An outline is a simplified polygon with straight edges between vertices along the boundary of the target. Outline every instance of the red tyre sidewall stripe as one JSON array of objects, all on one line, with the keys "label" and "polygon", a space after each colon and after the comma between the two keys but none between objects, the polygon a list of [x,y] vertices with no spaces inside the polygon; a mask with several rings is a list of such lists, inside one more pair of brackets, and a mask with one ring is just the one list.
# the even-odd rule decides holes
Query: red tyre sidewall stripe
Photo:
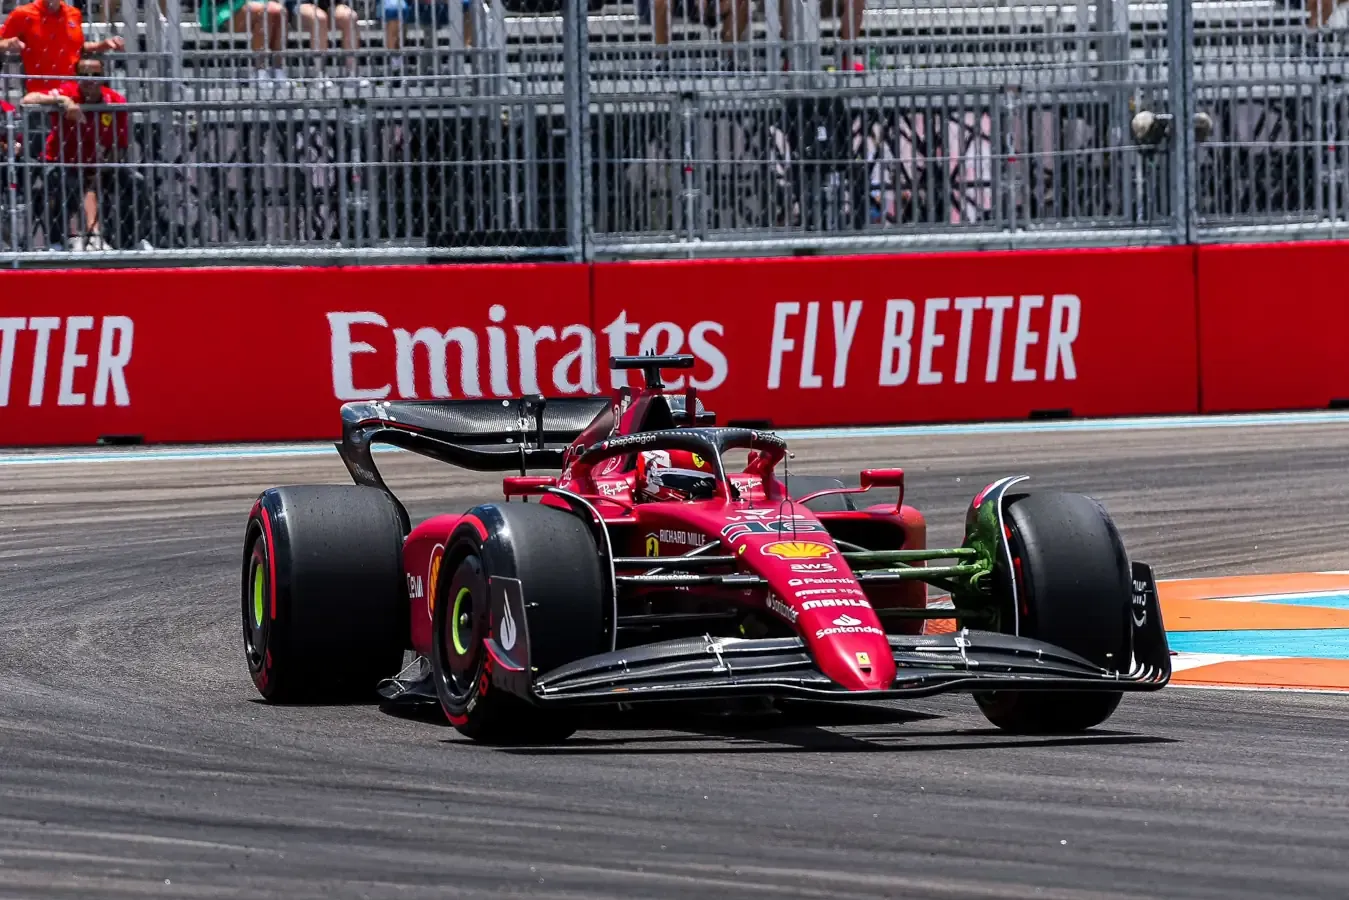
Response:
[{"label": "red tyre sidewall stripe", "polygon": [[262,507],[259,512],[259,517],[262,521],[264,533],[264,539],[267,551],[268,571],[268,581],[270,602],[271,620],[275,621],[277,617],[277,600],[276,567],[273,538],[270,522],[270,518],[265,507]]},{"label": "red tyre sidewall stripe", "polygon": [[489,533],[485,525],[476,516],[470,515],[466,515],[462,517],[461,521],[471,524],[477,532],[481,540],[488,541]]}]

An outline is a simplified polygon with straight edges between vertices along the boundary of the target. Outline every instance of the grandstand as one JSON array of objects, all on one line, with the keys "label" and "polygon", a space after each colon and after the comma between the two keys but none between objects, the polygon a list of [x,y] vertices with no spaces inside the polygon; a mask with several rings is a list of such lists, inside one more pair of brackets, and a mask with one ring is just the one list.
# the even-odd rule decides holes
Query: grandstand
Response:
[{"label": "grandstand", "polygon": [[[1164,2],[1054,3],[909,0],[869,4],[863,16],[861,72],[842,68],[837,24],[798,0],[755,0],[747,39],[725,45],[715,23],[676,22],[668,46],[653,44],[649,9],[630,3],[588,7],[583,30],[559,10],[495,3],[452,4],[445,29],[409,28],[403,71],[392,71],[381,23],[359,6],[361,44],[354,77],[345,77],[336,51],[323,67],[294,23],[287,38],[286,84],[258,86],[247,37],[203,33],[193,5],[92,2],[85,11],[91,39],[120,33],[129,51],[113,56],[113,85],[133,102],[137,161],[155,199],[154,255],[168,259],[253,256],[390,258],[573,257],[583,240],[588,254],[615,256],[762,251],[1163,242],[1174,239],[1177,210],[1169,146],[1139,146],[1128,127],[1138,110],[1165,112],[1175,83],[1174,12]],[[1269,0],[1191,3],[1193,107],[1210,115],[1214,129],[1198,153],[1193,186],[1199,224],[1228,229],[1334,228],[1343,208],[1346,162],[1334,139],[1349,123],[1342,27],[1317,26],[1302,6]],[[20,220],[42,199],[23,189],[35,164],[18,157],[8,245],[0,244],[0,259],[25,260],[44,245]],[[781,2],[794,2],[791,40],[780,39]],[[38,138],[46,120],[30,114],[20,124]],[[7,83],[17,84],[17,61],[10,61]]]}]

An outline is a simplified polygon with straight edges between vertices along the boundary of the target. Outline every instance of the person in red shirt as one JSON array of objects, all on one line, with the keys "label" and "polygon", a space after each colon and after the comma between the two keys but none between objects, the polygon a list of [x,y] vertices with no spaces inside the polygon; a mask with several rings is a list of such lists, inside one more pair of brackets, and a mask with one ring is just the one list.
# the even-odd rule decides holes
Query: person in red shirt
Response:
[{"label": "person in red shirt", "polygon": [[124,40],[118,36],[95,42],[86,42],[84,38],[82,16],[78,9],[59,0],[34,0],[17,7],[9,14],[0,30],[0,52],[17,52],[21,54],[28,92],[45,92],[58,87],[61,82],[75,74],[76,65],[84,55],[124,49]]},{"label": "person in red shirt", "polygon": [[81,105],[125,106],[126,98],[108,86],[102,75],[102,62],[96,59],[84,59],[79,64],[76,72],[80,80],[63,82],[55,89],[45,93],[30,93],[23,99],[26,105],[57,105],[63,108],[65,116],[53,116],[53,126],[47,138],[44,159],[50,163],[93,165],[106,161],[116,162],[129,143],[129,120],[126,112],[103,111],[98,113],[81,111]]},{"label": "person in red shirt", "polygon": [[[127,104],[126,98],[106,85],[101,60],[87,57],[79,62],[76,71],[79,81],[63,82],[58,88],[44,93],[34,92],[23,97],[23,105],[60,107],[60,113],[54,113],[43,156],[48,167],[44,181],[45,199],[44,230],[49,246],[65,245],[70,216],[82,199],[88,227],[84,233],[87,245],[103,244],[102,219],[112,220],[107,240],[115,246],[123,245],[128,217],[134,231],[145,212],[140,175],[123,163],[130,136],[129,113],[106,108]],[[100,106],[104,109],[86,110],[86,106]]]}]

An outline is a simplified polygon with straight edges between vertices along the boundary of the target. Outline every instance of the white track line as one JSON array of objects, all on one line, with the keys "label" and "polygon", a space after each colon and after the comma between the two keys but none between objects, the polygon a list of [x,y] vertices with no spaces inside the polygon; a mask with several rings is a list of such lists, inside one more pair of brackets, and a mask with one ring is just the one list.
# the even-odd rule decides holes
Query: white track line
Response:
[{"label": "white track line", "polygon": [[[1349,411],[1318,411],[1314,412],[1208,416],[1142,417],[1107,419],[1079,419],[1033,422],[1024,421],[959,424],[803,429],[785,429],[776,433],[791,441],[893,437],[980,435],[1127,431],[1251,427],[1278,427],[1319,424],[1349,424]],[[64,465],[109,462],[158,462],[213,461],[326,456],[336,453],[331,441],[297,443],[116,448],[98,447],[65,449],[60,451],[0,450],[0,466]],[[406,452],[397,448],[379,447],[376,452]]]}]

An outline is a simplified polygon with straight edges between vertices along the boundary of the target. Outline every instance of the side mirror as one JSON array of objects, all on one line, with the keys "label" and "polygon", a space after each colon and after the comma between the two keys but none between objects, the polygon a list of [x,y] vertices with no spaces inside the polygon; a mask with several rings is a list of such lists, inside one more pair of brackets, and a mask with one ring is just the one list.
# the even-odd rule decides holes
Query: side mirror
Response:
[{"label": "side mirror", "polygon": [[551,476],[508,476],[503,479],[503,490],[506,497],[537,495],[545,493],[548,488],[557,486],[558,478]]},{"label": "side mirror", "polygon": [[904,471],[900,469],[867,469],[860,472],[860,483],[863,489],[869,489],[873,487],[889,487],[904,488]]}]

